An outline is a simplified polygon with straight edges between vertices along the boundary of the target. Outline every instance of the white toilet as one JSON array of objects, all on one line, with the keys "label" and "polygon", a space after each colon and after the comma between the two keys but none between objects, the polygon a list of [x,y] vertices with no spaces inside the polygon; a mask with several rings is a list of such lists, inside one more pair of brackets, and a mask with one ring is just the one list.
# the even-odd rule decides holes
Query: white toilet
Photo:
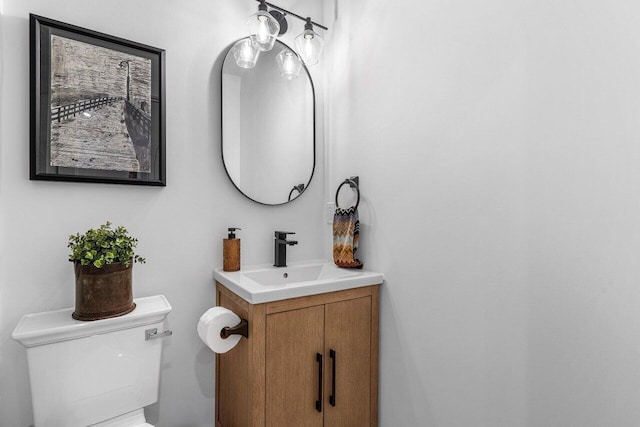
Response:
[{"label": "white toilet", "polygon": [[11,336],[22,344],[27,351],[35,427],[85,427],[89,426],[112,427],[153,427],[145,419],[143,408],[157,401],[158,395],[162,342],[159,338],[172,334],[163,330],[164,319],[171,310],[171,306],[163,295],[135,299],[136,307],[134,311],[124,316],[88,322],[75,320],[71,316],[73,308],[48,312],[24,315]]}]

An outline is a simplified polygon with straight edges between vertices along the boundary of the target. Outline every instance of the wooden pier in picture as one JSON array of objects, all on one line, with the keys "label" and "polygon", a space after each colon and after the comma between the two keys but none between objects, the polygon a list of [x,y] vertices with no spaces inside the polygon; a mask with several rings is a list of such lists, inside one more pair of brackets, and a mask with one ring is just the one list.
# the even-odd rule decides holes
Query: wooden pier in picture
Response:
[{"label": "wooden pier in picture", "polygon": [[52,120],[51,131],[51,166],[109,170],[132,171],[139,171],[139,165],[133,144],[129,137],[124,116],[124,99],[78,113],[75,117],[71,116],[60,122]]}]

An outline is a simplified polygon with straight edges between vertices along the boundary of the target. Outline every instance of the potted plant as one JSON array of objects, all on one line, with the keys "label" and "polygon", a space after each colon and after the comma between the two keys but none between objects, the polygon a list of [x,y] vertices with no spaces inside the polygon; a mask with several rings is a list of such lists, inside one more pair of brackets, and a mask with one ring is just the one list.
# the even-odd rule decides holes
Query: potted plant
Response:
[{"label": "potted plant", "polygon": [[119,226],[112,230],[110,221],[95,229],[91,229],[84,233],[69,236],[68,248],[72,249],[68,259],[74,263],[76,294],[75,310],[72,315],[74,319],[88,321],[120,316],[135,310],[132,288],[132,267],[135,262],[144,263],[146,260],[133,252],[139,240],[129,235],[125,227]]}]

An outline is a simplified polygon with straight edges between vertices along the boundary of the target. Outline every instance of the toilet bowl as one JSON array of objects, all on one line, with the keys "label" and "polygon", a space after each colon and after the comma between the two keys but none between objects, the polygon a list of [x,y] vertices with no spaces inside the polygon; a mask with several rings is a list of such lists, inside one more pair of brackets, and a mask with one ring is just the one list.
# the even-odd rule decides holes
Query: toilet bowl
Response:
[{"label": "toilet bowl", "polygon": [[146,422],[143,408],[157,402],[162,348],[162,337],[171,333],[162,331],[165,318],[171,310],[171,306],[163,295],[135,299],[136,310],[124,316],[88,322],[76,320],[71,317],[74,308],[24,315],[11,336],[26,348],[28,362],[35,427],[154,427]]}]

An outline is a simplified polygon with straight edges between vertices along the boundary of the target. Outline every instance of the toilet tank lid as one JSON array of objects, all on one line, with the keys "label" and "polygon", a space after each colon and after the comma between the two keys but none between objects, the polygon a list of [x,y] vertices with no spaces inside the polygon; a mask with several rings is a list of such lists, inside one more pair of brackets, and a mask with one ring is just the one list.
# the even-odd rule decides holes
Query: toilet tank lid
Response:
[{"label": "toilet tank lid", "polygon": [[173,308],[163,294],[147,297],[133,299],[137,306],[132,312],[122,316],[94,321],[81,321],[73,319],[71,315],[74,310],[73,308],[24,315],[14,330],[11,337],[26,347],[31,347],[90,336],[162,322]]}]

